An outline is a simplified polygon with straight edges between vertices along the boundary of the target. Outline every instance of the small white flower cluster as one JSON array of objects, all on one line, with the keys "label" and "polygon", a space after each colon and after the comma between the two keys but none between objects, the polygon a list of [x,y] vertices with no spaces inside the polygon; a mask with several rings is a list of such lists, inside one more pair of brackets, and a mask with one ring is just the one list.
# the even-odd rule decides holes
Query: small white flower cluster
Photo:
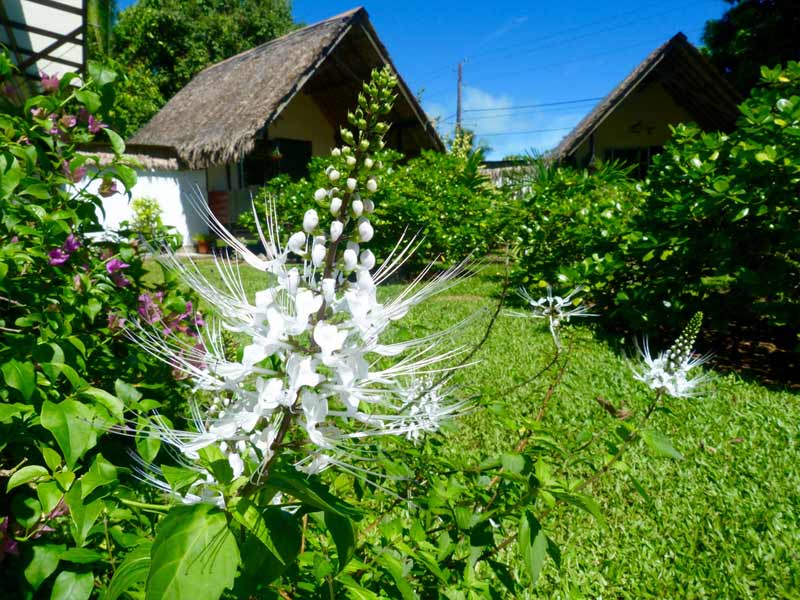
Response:
[{"label": "small white flower cluster", "polygon": [[548,319],[550,331],[557,348],[561,348],[559,331],[562,324],[568,322],[571,317],[588,317],[597,315],[588,312],[589,307],[580,304],[580,300],[574,298],[582,289],[579,285],[565,297],[553,296],[552,287],[547,285],[547,296],[535,298],[524,288],[518,289],[518,295],[526,301],[530,307],[531,311],[526,313],[514,312],[509,312],[508,315],[529,318],[544,318]]},{"label": "small white flower cluster", "polygon": [[689,378],[689,372],[696,367],[706,362],[711,356],[693,357],[692,349],[699,331],[702,320],[702,313],[698,312],[692,318],[682,333],[668,350],[652,357],[647,339],[645,339],[641,353],[646,368],[639,372],[635,372],[634,377],[655,391],[675,398],[686,397],[694,395],[693,389],[708,377],[701,375],[693,378]]},{"label": "small white flower cluster", "polygon": [[[301,230],[293,233],[283,247],[278,236],[273,207],[259,232],[267,257],[257,257],[212,217],[202,199],[197,204],[204,212],[212,230],[230,245],[248,265],[264,273],[268,285],[250,300],[245,293],[237,263],[226,257],[215,261],[224,286],[214,287],[195,266],[173,258],[173,265],[189,285],[217,310],[221,324],[203,331],[204,350],[180,348],[180,339],[165,339],[144,328],[138,332],[138,341],[154,354],[187,374],[212,400],[193,404],[194,431],[176,431],[157,418],[153,426],[163,440],[177,448],[186,461],[198,461],[201,450],[215,444],[226,457],[235,478],[245,475],[258,482],[265,476],[277,453],[288,452],[297,469],[314,474],[333,464],[348,468],[358,456],[358,439],[376,435],[403,435],[411,439],[436,428],[442,419],[463,411],[464,404],[449,398],[450,390],[441,388],[460,349],[439,350],[452,330],[408,341],[385,344],[380,339],[391,323],[401,318],[416,304],[454,284],[465,271],[463,265],[434,276],[429,268],[393,300],[378,301],[377,286],[391,276],[413,252],[414,239],[403,246],[402,240],[377,270],[375,254],[361,246],[374,237],[370,219],[380,163],[368,151],[382,147],[382,135],[387,129],[368,108],[390,105],[386,87],[365,88],[366,96],[360,96],[359,103],[368,107],[352,115],[358,122],[358,139],[346,129],[345,145],[332,151],[336,165],[326,169],[330,187],[317,190],[313,200],[331,214],[330,226],[324,227],[316,208],[305,212]],[[226,354],[221,335],[223,329],[248,340],[235,361]],[[191,500],[217,496],[193,489]]]}]

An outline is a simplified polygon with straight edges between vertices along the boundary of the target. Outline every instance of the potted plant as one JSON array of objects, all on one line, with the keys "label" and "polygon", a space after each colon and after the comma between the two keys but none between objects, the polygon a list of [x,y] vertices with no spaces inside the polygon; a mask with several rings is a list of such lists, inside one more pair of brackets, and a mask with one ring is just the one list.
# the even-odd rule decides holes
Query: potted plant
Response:
[{"label": "potted plant", "polygon": [[193,236],[193,240],[195,243],[196,251],[200,254],[211,254],[211,244],[213,240],[213,236],[208,233],[200,233]]}]

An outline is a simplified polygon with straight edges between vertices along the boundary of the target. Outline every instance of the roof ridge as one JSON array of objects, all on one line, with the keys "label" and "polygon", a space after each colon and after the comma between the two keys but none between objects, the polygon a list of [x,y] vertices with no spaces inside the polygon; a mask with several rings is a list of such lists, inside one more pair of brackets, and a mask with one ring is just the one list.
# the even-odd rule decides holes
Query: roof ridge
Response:
[{"label": "roof ridge", "polygon": [[276,43],[284,41],[290,37],[327,24],[337,20],[342,20],[342,26],[345,26],[355,19],[359,15],[366,12],[364,7],[360,5],[354,8],[336,15],[317,22],[286,33],[280,36],[248,49],[207,66],[196,74],[195,77],[205,72],[244,56],[261,50]]}]

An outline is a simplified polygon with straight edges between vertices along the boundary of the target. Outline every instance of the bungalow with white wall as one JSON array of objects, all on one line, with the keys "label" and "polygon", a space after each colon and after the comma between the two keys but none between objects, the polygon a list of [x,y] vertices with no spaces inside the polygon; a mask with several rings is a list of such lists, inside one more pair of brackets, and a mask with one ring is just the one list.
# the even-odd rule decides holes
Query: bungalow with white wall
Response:
[{"label": "bungalow with white wall", "polygon": [[[233,224],[240,213],[249,208],[251,198],[265,181],[279,173],[304,176],[310,157],[326,155],[341,142],[339,128],[346,123],[347,111],[356,106],[358,93],[373,69],[388,66],[397,72],[362,7],[301,29],[206,68],[196,76],[129,140],[126,153],[142,163],[133,197],[154,197],[161,203],[164,223],[177,228],[188,246],[193,236],[208,230],[192,207],[192,197],[205,196],[215,216],[225,224]],[[397,101],[387,120],[391,123],[386,145],[412,157],[425,149],[444,150],[444,145],[416,99],[398,74]],[[126,200],[119,195],[104,200],[105,224],[111,229],[132,216]]]}]

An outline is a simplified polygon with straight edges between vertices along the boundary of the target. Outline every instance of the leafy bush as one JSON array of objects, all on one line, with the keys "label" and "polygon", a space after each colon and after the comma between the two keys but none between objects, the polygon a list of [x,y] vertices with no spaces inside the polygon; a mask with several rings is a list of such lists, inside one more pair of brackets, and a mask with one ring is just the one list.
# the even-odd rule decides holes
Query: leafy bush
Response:
[{"label": "leafy bush", "polygon": [[730,134],[702,132],[694,125],[679,125],[671,140],[654,162],[649,173],[647,209],[634,217],[630,233],[612,256],[598,257],[584,261],[585,273],[596,289],[597,297],[616,319],[628,326],[663,325],[679,320],[702,305],[710,326],[719,332],[755,328],[759,335],[771,335],[787,343],[800,329],[800,203],[800,64],[793,62],[785,69],[762,69],[762,86],[754,89],[750,98],[742,104],[736,130]]},{"label": "leafy bush", "polygon": [[161,216],[161,208],[157,200],[153,198],[141,197],[133,199],[131,205],[134,215],[133,222],[124,221],[120,224],[123,229],[130,229],[134,239],[138,239],[141,235],[152,247],[160,247],[164,245],[175,251],[183,246],[183,238],[176,228],[165,226]]},{"label": "leafy bush", "polygon": [[[421,156],[402,162],[402,156],[395,152],[385,151],[379,155],[385,171],[379,179],[377,192],[372,196],[375,206],[374,222],[376,234],[370,245],[378,256],[387,257],[401,235],[405,233],[407,238],[419,232],[422,241],[418,251],[405,266],[404,272],[414,274],[431,262],[438,259],[444,264],[453,264],[472,253],[481,256],[498,244],[504,203],[503,198],[479,172],[481,153],[443,153],[424,151]],[[316,190],[327,185],[325,170],[331,164],[340,167],[345,157],[314,158],[310,166],[311,178],[293,181],[287,176],[277,177],[268,182],[256,200],[256,206],[263,206],[265,202],[274,201],[278,221],[284,229],[300,220]],[[238,223],[256,234],[253,216],[245,213]],[[326,211],[322,211],[321,219],[330,219]]]},{"label": "leafy bush", "polygon": [[610,318],[605,323],[626,329],[659,328],[670,330],[702,306],[710,328],[719,333],[749,329],[789,344],[800,328],[800,205],[797,200],[800,189],[800,66],[793,62],[785,69],[762,69],[763,82],[741,106],[736,130],[731,133],[704,133],[693,125],[679,125],[662,153],[655,158],[641,192],[632,180],[613,175],[608,166],[591,175],[558,168],[541,168],[530,183],[531,192],[524,201],[520,240],[523,251],[518,280],[559,279],[566,285],[588,284],[601,312]]},{"label": "leafy bush", "polygon": [[[169,416],[177,386],[168,369],[124,338],[123,327],[126,319],[155,315],[151,305],[166,315],[165,325],[189,332],[191,307],[177,294],[169,276],[155,288],[152,275],[135,246],[92,240],[102,230],[96,214],[102,199],[77,185],[87,176],[100,181],[99,194],[112,195],[120,184],[127,192],[135,182],[135,171],[118,159],[125,147],[120,137],[102,124],[100,116],[113,96],[113,73],[93,68],[87,82],[79,85],[75,75],[42,78],[43,93],[21,103],[12,92],[0,99],[0,369],[0,476],[4,493],[0,497],[0,567],[4,593],[10,597],[87,598],[99,586],[105,588],[116,562],[152,526],[149,517],[130,508],[146,498],[125,486],[123,474],[113,463],[129,463],[126,438],[103,436],[107,427],[128,425],[135,435],[138,411],[163,406]],[[77,152],[78,145],[90,142],[96,135],[109,141],[118,161],[105,168],[96,157]],[[155,456],[159,444],[144,434],[135,441],[143,456]],[[5,54],[0,54],[0,79],[9,84],[14,70]]]},{"label": "leafy bush", "polygon": [[646,196],[638,182],[629,176],[629,170],[615,163],[603,164],[593,171],[557,165],[542,159],[533,159],[524,167],[513,172],[508,185],[516,200],[510,205],[508,231],[518,245],[519,258],[513,274],[514,283],[522,285],[565,282],[577,278],[572,265],[595,256],[601,257],[617,248],[631,230],[631,223],[642,207]]}]

